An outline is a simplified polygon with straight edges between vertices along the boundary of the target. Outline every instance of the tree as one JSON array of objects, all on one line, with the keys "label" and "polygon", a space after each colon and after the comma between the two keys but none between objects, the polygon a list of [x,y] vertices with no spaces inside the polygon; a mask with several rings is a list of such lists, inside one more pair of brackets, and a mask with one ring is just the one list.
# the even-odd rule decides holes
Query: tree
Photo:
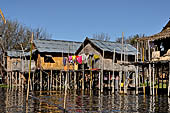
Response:
[{"label": "tree", "polygon": [[105,41],[109,41],[110,40],[110,36],[106,33],[99,33],[101,34],[95,33],[97,34],[93,34],[93,38],[99,40]]},{"label": "tree", "polygon": [[26,48],[30,43],[32,31],[34,34],[34,39],[47,39],[51,38],[49,34],[47,33],[41,28],[32,29],[23,25],[21,25],[18,21],[14,21],[8,20],[7,19],[6,24],[2,23],[0,23],[0,61],[1,73],[3,68],[4,71],[5,69],[5,53],[10,50],[21,50],[22,48]]},{"label": "tree", "polygon": [[1,32],[0,47],[0,51],[2,52],[6,52],[8,50],[12,50],[12,49],[16,50],[21,49],[20,44],[22,44],[23,48],[27,47],[27,45],[28,45],[30,41],[32,31],[34,34],[34,39],[47,39],[51,38],[49,34],[47,33],[41,28],[32,29],[27,27],[20,24],[18,23],[20,22],[16,21],[7,20],[7,23],[6,24],[2,24],[1,22],[0,26],[1,30],[0,34]]},{"label": "tree", "polygon": [[[130,44],[135,47],[136,47],[136,43],[138,42],[136,42],[137,40],[135,39],[145,37],[145,35],[143,34],[141,35],[137,34],[135,35],[127,37],[129,38],[124,37],[124,43]],[[122,41],[122,37],[118,37],[116,40],[116,42],[121,43]]]}]

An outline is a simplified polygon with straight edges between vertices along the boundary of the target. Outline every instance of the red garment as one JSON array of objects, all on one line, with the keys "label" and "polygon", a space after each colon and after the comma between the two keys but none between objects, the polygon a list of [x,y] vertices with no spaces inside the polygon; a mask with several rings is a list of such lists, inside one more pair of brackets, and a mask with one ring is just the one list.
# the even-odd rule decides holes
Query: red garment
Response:
[{"label": "red garment", "polygon": [[79,64],[82,64],[82,56],[76,56],[76,59]]}]

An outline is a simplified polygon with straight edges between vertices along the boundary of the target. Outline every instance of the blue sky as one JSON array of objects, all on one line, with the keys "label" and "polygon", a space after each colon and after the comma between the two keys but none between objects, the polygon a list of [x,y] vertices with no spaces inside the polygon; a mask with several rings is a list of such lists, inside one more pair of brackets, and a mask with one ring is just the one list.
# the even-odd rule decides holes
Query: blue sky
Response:
[{"label": "blue sky", "polygon": [[53,39],[60,40],[64,40],[83,41],[85,37],[92,37],[93,34],[98,33],[108,33],[113,42],[117,37],[121,37],[122,32],[124,32],[125,36],[129,36],[137,34],[141,34],[150,35],[160,32],[164,25],[168,22],[170,15],[170,9],[169,4],[170,6],[170,0],[1,0],[0,6],[6,18],[13,20],[17,20],[24,25],[34,28],[41,27],[45,29],[50,34],[51,34]]}]

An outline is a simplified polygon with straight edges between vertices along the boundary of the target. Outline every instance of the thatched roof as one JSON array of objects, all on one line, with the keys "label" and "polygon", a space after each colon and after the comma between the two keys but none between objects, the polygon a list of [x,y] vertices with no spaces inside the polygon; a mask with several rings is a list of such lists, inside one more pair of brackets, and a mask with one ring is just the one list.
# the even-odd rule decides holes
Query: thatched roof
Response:
[{"label": "thatched roof", "polygon": [[167,24],[166,23],[165,27],[163,27],[162,31],[158,33],[151,36],[140,38],[136,40],[140,41],[151,40],[151,41],[163,39],[168,38],[170,38],[170,19]]}]

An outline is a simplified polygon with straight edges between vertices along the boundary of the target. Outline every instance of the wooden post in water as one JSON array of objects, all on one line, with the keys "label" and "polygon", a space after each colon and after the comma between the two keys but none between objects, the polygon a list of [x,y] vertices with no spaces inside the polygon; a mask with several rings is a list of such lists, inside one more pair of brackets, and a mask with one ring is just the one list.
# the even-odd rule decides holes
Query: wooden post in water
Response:
[{"label": "wooden post in water", "polygon": [[35,80],[35,73],[33,72],[32,84],[33,90],[35,90],[34,86],[35,82],[34,84]]},{"label": "wooden post in water", "polygon": [[101,73],[102,71],[101,76],[101,93],[103,93],[103,82],[104,70],[104,51],[103,49],[103,53],[102,64],[102,69]]},{"label": "wooden post in water", "polygon": [[60,78],[60,92],[62,88],[62,72],[60,70],[60,76],[59,74]]},{"label": "wooden post in water", "polygon": [[31,47],[30,52],[30,57],[29,70],[29,74],[28,81],[27,92],[27,96],[26,101],[28,102],[29,89],[30,83],[31,69],[31,63],[32,53],[33,39],[33,34],[32,32],[31,42],[31,46],[30,49]]},{"label": "wooden post in water", "polygon": [[[138,66],[136,66],[136,94],[138,94]],[[137,60],[136,60],[138,63],[138,52],[139,48],[138,45],[138,41],[137,43],[137,57],[136,55]]]},{"label": "wooden post in water", "polygon": [[151,85],[152,87],[151,82],[151,67],[150,60],[151,62],[150,51],[151,53],[150,48],[150,44],[148,39],[148,45],[149,51],[148,49],[149,55],[148,53],[149,57],[148,55],[149,59],[149,76],[150,88],[150,95],[152,95],[152,89]]},{"label": "wooden post in water", "polygon": [[169,73],[168,71],[169,75],[169,79],[168,84],[169,82],[168,87],[168,98],[170,94],[170,62],[168,62],[169,64]]},{"label": "wooden post in water", "polygon": [[58,88],[58,72],[56,75],[56,91]]},{"label": "wooden post in water", "polygon": [[74,72],[74,89],[76,90],[77,89],[76,78],[76,72],[74,70],[73,74]]},{"label": "wooden post in water", "polygon": [[18,80],[17,76],[17,72],[13,72],[15,73],[15,83],[17,85],[15,85],[17,89]]},{"label": "wooden post in water", "polygon": [[53,73],[51,69],[50,78],[50,90],[52,90],[52,84],[53,86],[52,81],[53,77],[52,79]]},{"label": "wooden post in water", "polygon": [[40,70],[40,91],[42,91],[42,70]]},{"label": "wooden post in water", "polygon": [[7,79],[7,85],[9,89],[9,72],[7,72],[7,76],[6,81]]},{"label": "wooden post in water", "polygon": [[155,80],[154,81],[155,78],[155,68],[153,63],[153,97],[155,94],[154,86]]},{"label": "wooden post in water", "polygon": [[113,57],[113,68],[112,81],[112,95],[114,92],[114,79],[115,77],[114,72],[115,66],[114,68],[115,56],[115,50],[114,48]]},{"label": "wooden post in water", "polygon": [[67,81],[67,77],[68,79],[67,74],[69,73],[66,73],[65,85],[65,89],[64,102],[64,111],[66,111],[66,107],[67,95],[67,84],[68,86]]},{"label": "wooden post in water", "polygon": [[110,91],[110,70],[109,72],[109,79],[108,84],[109,86],[108,87]]},{"label": "wooden post in water", "polygon": [[99,70],[98,74],[99,74],[98,78],[99,76],[98,80],[99,78],[99,92],[101,88],[101,72]]}]

